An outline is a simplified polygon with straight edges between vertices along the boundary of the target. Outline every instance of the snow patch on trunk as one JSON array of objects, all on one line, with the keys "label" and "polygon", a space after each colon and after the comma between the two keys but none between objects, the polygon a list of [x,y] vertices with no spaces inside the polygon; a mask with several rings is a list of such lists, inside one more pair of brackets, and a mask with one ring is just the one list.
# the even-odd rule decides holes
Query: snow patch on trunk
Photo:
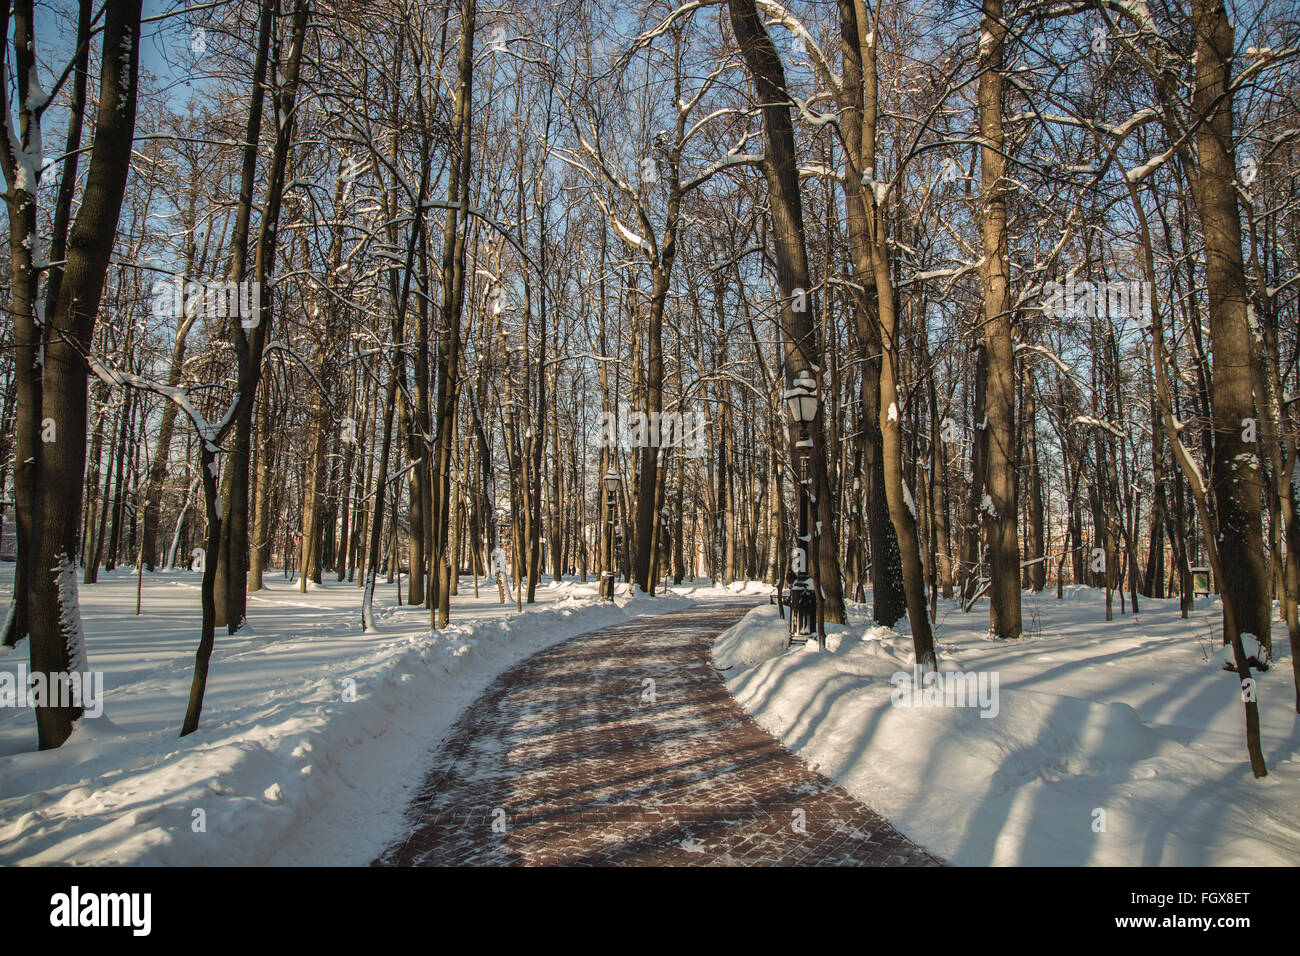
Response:
[{"label": "snow patch on trunk", "polygon": [[58,565],[52,570],[56,577],[60,613],[59,618],[59,631],[63,638],[68,671],[84,673],[89,671],[83,625],[79,605],[76,579],[77,567],[68,557],[66,553],[60,552]]}]

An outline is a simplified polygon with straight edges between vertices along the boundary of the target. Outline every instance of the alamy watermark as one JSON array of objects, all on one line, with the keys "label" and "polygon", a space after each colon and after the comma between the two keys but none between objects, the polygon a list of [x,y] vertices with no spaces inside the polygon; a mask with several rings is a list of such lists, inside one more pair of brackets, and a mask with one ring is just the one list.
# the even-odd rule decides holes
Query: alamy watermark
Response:
[{"label": "alamy watermark", "polygon": [[1152,317],[1152,295],[1149,283],[1137,281],[1117,281],[1095,282],[1070,278],[1064,284],[1054,281],[1045,282],[1042,295],[1042,308],[1045,315],[1052,318],[1063,317],[1075,318],[1108,316],[1113,319],[1126,319],[1150,321]]},{"label": "alamy watermark", "polygon": [[50,898],[51,909],[49,918],[50,926],[57,928],[129,928],[135,937],[150,936],[151,926],[152,894],[148,892],[83,892],[78,885],[72,885],[68,892],[53,894]]},{"label": "alamy watermark", "polygon": [[48,674],[41,672],[28,673],[26,665],[20,663],[14,672],[0,671],[0,707],[29,708],[37,706],[48,707],[83,707],[83,717],[98,718],[103,714],[103,672],[59,672]]},{"label": "alamy watermark", "polygon": [[702,412],[653,412],[631,411],[627,403],[621,403],[615,411],[606,411],[601,413],[602,447],[617,447],[627,450],[644,447],[671,448],[682,448],[686,457],[697,458],[705,455],[707,418]]},{"label": "alamy watermark", "polygon": [[911,672],[899,671],[891,675],[890,682],[894,687],[890,699],[893,707],[938,707],[943,708],[966,707],[979,708],[981,718],[995,718],[999,711],[998,692],[999,676],[997,672],[951,672],[929,671],[923,673],[915,666]]},{"label": "alamy watermark", "polygon": [[244,329],[256,328],[260,322],[261,288],[258,281],[222,282],[207,280],[188,280],[178,276],[172,280],[156,282],[152,288],[152,312],[155,317],[179,318],[184,315],[203,315],[214,318],[238,318]]}]

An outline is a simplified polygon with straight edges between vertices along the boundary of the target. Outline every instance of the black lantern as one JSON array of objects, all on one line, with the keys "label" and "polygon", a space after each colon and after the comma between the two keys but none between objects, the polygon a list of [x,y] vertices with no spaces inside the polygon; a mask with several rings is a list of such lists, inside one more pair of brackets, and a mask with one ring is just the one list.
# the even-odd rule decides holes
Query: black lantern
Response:
[{"label": "black lantern", "polygon": [[614,568],[617,557],[616,537],[617,529],[617,513],[618,495],[621,484],[621,476],[612,469],[603,476],[602,481],[606,492],[605,499],[606,519],[607,527],[605,539],[605,552],[600,587],[600,592],[602,599],[613,602],[616,576]]},{"label": "black lantern", "polygon": [[815,630],[816,610],[816,592],[814,582],[810,574],[810,560],[812,545],[810,529],[809,460],[813,445],[810,432],[810,424],[816,417],[818,409],[817,383],[809,371],[800,371],[783,395],[790,417],[798,426],[798,437],[794,448],[799,474],[799,497],[798,528],[788,576],[791,613],[789,618],[790,642],[803,643]]}]

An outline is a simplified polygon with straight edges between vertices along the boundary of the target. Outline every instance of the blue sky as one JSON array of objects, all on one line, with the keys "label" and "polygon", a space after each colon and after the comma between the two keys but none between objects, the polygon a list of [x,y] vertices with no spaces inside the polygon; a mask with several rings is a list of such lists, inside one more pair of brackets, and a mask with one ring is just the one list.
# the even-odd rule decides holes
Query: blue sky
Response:
[{"label": "blue sky", "polygon": [[[177,16],[145,24],[140,52],[141,71],[154,75],[157,84],[167,90],[176,107],[182,104],[191,92],[184,82],[194,79],[185,67],[195,59],[190,49],[189,16],[199,21],[220,16],[223,7],[234,6],[232,1],[207,11],[201,10],[194,14]],[[47,87],[53,83],[57,73],[62,71],[73,51],[78,3],[74,0],[36,0],[37,51],[41,66],[41,83]],[[143,0],[143,16],[147,19],[195,5],[178,0]],[[63,123],[52,107],[43,126],[47,132],[62,127]],[[95,13],[101,12],[103,2],[95,2]],[[94,41],[93,49],[98,51],[98,41]]]}]

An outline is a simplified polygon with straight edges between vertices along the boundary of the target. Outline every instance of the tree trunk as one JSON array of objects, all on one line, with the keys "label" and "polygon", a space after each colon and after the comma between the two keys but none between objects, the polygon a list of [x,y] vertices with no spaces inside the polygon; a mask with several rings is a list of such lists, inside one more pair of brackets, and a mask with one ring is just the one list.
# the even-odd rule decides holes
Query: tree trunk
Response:
[{"label": "tree trunk", "polygon": [[[252,273],[260,293],[259,321],[246,331],[240,321],[229,321],[229,337],[236,360],[238,396],[230,455],[222,478],[222,540],[217,559],[217,626],[225,625],[231,634],[239,630],[245,620],[249,553],[249,477],[253,414],[261,372],[262,355],[272,318],[270,281],[276,256],[279,218],[293,137],[295,106],[303,44],[307,26],[309,3],[305,0],[295,0],[289,56],[272,95],[277,120],[274,143]],[[246,134],[246,148],[232,257],[231,280],[237,284],[245,281],[248,226],[261,121],[266,52],[274,4],[267,2],[263,7]]]},{"label": "tree trunk", "polygon": [[1253,338],[1247,318],[1247,299],[1236,181],[1231,81],[1234,31],[1221,0],[1192,0],[1192,15],[1196,37],[1196,82],[1192,106],[1200,121],[1195,128],[1197,163],[1189,172],[1205,236],[1205,270],[1213,360],[1211,398],[1214,439],[1212,473],[1224,577],[1218,579],[1222,590],[1233,594],[1239,632],[1254,635],[1267,646],[1271,628],[1271,603],[1263,547],[1260,496],[1262,474],[1254,445],[1243,441],[1245,422],[1255,416],[1252,388]]},{"label": "tree trunk", "polygon": [[[781,294],[779,312],[785,347],[785,380],[788,385],[805,372],[821,383],[821,358],[816,347],[816,297],[811,294],[792,122],[783,66],[752,0],[729,0],[731,22],[750,77],[755,85],[764,122],[765,156],[762,164],[770,201],[778,284]],[[819,402],[817,414],[810,426],[814,522],[811,530],[817,539],[819,576],[817,586],[826,622],[844,623],[844,606],[831,493],[827,468],[824,426],[826,402]]]},{"label": "tree trunk", "polygon": [[[77,598],[75,563],[80,527],[86,448],[87,369],[85,357],[89,352],[113,245],[129,168],[135,121],[141,8],[139,0],[123,0],[107,7],[103,32],[103,54],[96,128],[81,205],[71,230],[66,268],[46,339],[40,417],[54,420],[59,440],[41,443],[37,451],[38,476],[31,573],[31,666],[33,673],[58,674],[88,669]],[[48,701],[35,707],[40,749],[56,748],[68,738],[81,707],[51,707]]]},{"label": "tree trunk", "polygon": [[1002,92],[1003,51],[1007,31],[1002,0],[983,0],[979,67],[982,71],[978,88],[982,199],[981,224],[983,255],[981,278],[984,290],[983,334],[988,364],[986,392],[987,458],[985,474],[986,498],[982,501],[990,560],[990,632],[1001,639],[1021,636],[1020,567],[1017,521],[1016,439],[1015,416],[1016,387],[1007,244],[1007,225]]}]

